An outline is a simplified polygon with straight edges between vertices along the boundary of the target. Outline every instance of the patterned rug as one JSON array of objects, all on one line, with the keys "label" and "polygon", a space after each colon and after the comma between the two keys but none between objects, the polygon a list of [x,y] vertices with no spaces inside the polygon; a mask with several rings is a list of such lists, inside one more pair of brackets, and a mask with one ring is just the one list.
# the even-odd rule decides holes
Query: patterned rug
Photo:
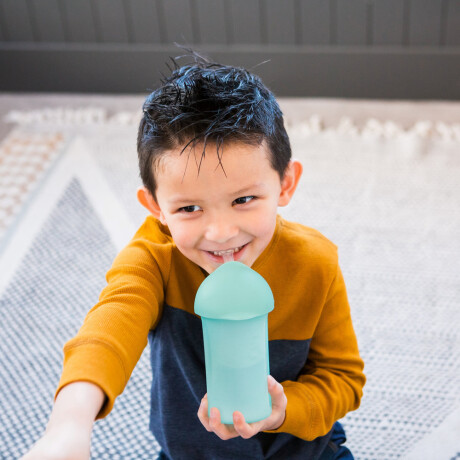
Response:
[{"label": "patterned rug", "polygon": [[[294,154],[304,165],[304,175],[292,204],[280,210],[284,217],[317,228],[339,246],[339,253],[352,307],[352,314],[368,380],[360,409],[342,420],[348,435],[348,444],[357,459],[408,459],[447,460],[460,458],[459,337],[460,307],[460,124],[423,122],[404,128],[393,122],[370,120],[358,126],[348,118],[328,130],[317,115],[288,123]],[[104,276],[118,250],[124,246],[146,215],[135,199],[135,191],[139,184],[135,148],[137,113],[119,112],[110,117],[98,109],[78,111],[14,112],[8,116],[13,128],[0,145],[0,355],[0,459],[16,459],[28,449],[44,430],[61,370],[63,344],[74,335],[105,284]],[[92,459],[155,459],[159,448],[148,429],[150,377],[147,348],[110,416],[94,425]]]}]

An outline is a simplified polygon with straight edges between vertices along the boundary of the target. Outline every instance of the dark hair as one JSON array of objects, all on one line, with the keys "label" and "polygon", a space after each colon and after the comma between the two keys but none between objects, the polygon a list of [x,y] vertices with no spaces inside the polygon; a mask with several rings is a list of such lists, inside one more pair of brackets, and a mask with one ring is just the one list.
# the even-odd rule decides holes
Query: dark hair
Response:
[{"label": "dark hair", "polygon": [[174,66],[169,77],[163,77],[161,86],[147,97],[143,106],[143,117],[139,125],[137,145],[140,173],[144,185],[155,198],[156,188],[154,170],[157,162],[165,151],[182,147],[182,152],[188,147],[192,148],[198,143],[203,143],[202,161],[207,142],[211,142],[216,145],[218,159],[221,166],[222,146],[224,141],[238,141],[253,145],[259,145],[265,140],[270,151],[270,161],[273,168],[283,177],[291,156],[290,142],[284,126],[283,115],[273,94],[262,82],[259,77],[242,68],[227,66],[213,62],[188,49],[195,63],[178,67],[177,58],[172,60]]}]

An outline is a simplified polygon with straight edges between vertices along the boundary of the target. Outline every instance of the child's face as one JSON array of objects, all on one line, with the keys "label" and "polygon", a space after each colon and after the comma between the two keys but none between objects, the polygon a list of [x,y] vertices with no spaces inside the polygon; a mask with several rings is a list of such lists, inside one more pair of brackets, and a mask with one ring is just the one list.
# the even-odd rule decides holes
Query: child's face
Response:
[{"label": "child's face", "polygon": [[[205,158],[201,161],[201,150],[198,146],[194,151],[185,150],[180,156],[181,149],[169,151],[161,158],[155,172],[157,185],[155,209],[148,208],[163,224],[168,226],[177,247],[183,255],[210,273],[224,263],[223,251],[233,252],[234,259],[251,266],[269,243],[274,233],[276,223],[277,207],[286,205],[293,193],[292,184],[291,163],[286,175],[287,179],[281,181],[278,172],[272,168],[265,143],[255,146],[239,143],[232,143],[224,146],[222,161],[224,172],[218,162],[215,144],[207,146]],[[200,160],[202,164],[198,173],[198,167]],[[297,184],[298,176],[293,187]]]}]

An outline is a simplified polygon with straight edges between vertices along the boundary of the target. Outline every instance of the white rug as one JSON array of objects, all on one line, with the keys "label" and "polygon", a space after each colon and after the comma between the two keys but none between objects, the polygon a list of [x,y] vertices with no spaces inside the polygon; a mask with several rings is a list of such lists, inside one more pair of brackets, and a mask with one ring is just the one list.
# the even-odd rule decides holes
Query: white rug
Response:
[{"label": "white rug", "polygon": [[[307,116],[303,122],[288,123],[294,154],[304,164],[304,175],[292,205],[280,211],[283,216],[317,228],[337,244],[352,307],[353,318],[368,379],[361,408],[344,419],[349,445],[357,459],[409,459],[448,460],[460,457],[459,340],[460,302],[460,126],[452,122],[415,124],[403,127],[396,123],[344,120],[327,129],[318,117]],[[0,392],[2,400],[0,415],[0,458],[18,458],[43,431],[61,369],[63,343],[75,334],[87,310],[92,306],[104,284],[104,275],[115,254],[129,239],[146,214],[134,197],[139,182],[135,146],[137,113],[116,113],[110,116],[94,107],[76,123],[76,111],[35,113],[34,124],[26,122],[30,112],[14,112],[9,119],[17,125],[1,145],[32,137],[60,140],[53,146],[55,153],[33,188],[23,192],[18,212],[6,223],[0,237],[0,334]],[[107,419],[97,422],[93,440],[93,459],[153,459],[158,448],[148,429],[149,365],[145,351],[126,390]]]}]

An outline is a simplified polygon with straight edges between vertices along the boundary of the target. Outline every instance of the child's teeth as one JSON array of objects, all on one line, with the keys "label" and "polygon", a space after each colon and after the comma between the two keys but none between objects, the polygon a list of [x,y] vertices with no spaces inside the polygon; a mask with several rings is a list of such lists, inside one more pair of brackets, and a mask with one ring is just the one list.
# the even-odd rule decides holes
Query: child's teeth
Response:
[{"label": "child's teeth", "polygon": [[213,254],[216,255],[221,256],[225,254],[229,254],[237,252],[242,248],[240,247],[232,249],[225,251],[213,251]]}]

